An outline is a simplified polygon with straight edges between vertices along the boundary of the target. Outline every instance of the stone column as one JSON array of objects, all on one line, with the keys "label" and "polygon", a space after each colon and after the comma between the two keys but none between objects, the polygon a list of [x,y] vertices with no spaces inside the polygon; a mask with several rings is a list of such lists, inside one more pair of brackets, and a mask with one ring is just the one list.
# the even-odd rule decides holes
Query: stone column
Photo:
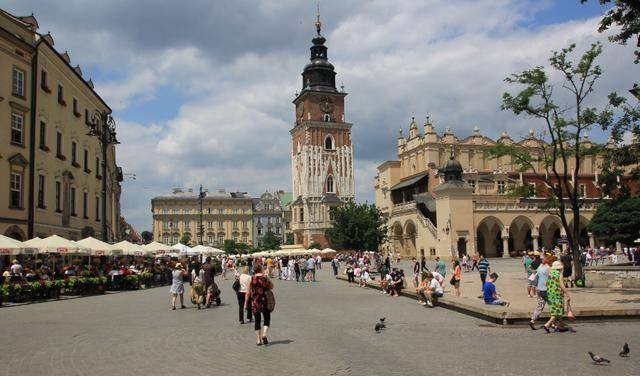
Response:
[{"label": "stone column", "polygon": [[507,258],[510,257],[509,250],[509,237],[507,236],[503,236],[503,258]]},{"label": "stone column", "polygon": [[588,232],[589,244],[590,248],[595,248],[595,240],[594,236],[592,232]]},{"label": "stone column", "polygon": [[616,242],[616,253],[618,254],[622,254],[622,244],[620,242]]},{"label": "stone column", "polygon": [[533,234],[532,237],[532,241],[533,251],[537,251],[539,248],[539,235],[537,234]]}]

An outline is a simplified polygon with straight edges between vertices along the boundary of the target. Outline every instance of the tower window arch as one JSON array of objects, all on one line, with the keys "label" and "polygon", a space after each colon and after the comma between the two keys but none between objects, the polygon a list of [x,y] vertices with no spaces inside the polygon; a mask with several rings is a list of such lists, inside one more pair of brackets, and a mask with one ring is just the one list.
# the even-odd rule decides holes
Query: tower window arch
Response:
[{"label": "tower window arch", "polygon": [[332,176],[330,176],[327,178],[326,187],[326,192],[329,193],[335,193],[334,186],[334,180]]},{"label": "tower window arch", "polygon": [[331,135],[327,135],[324,142],[325,150],[335,150],[335,142],[332,136]]},{"label": "tower window arch", "polygon": [[330,122],[331,120],[331,118],[329,114],[324,114],[323,118],[324,122]]}]

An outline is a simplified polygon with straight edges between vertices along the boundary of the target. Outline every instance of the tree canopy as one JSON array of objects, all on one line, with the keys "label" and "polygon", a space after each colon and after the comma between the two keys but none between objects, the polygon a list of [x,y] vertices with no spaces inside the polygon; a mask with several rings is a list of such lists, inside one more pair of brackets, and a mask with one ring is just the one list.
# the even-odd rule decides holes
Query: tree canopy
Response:
[{"label": "tree canopy", "polygon": [[185,245],[189,245],[190,241],[191,241],[191,237],[189,233],[184,233],[181,238],[180,241],[180,243]]},{"label": "tree canopy", "polygon": [[640,197],[634,197],[632,198],[622,198],[601,204],[593,217],[587,227],[598,239],[603,241],[607,244],[612,244],[619,242],[626,244],[633,244],[634,240],[640,237]]},{"label": "tree canopy", "polygon": [[351,202],[343,206],[333,208],[334,225],[326,232],[332,243],[337,249],[367,250],[377,250],[380,244],[385,241],[387,232],[386,220],[380,211],[375,205],[366,203],[362,204],[356,204]]},{"label": "tree canopy", "polygon": [[277,237],[272,231],[267,231],[265,235],[262,238],[262,247],[266,250],[279,250],[281,245],[281,238]]},{"label": "tree canopy", "polygon": [[150,243],[153,239],[153,234],[149,231],[143,231],[141,234],[142,240],[143,238],[144,243]]},{"label": "tree canopy", "polygon": [[[608,38],[611,42],[625,45],[631,39],[635,37],[637,46],[640,47],[640,1],[636,0],[615,0],[615,6],[610,9],[601,19],[598,31],[603,32],[615,26],[616,32]],[[636,49],[634,52],[636,65],[640,62],[640,50]],[[607,5],[614,0],[598,0],[601,5]],[[581,3],[585,3],[589,0],[581,0]]]}]

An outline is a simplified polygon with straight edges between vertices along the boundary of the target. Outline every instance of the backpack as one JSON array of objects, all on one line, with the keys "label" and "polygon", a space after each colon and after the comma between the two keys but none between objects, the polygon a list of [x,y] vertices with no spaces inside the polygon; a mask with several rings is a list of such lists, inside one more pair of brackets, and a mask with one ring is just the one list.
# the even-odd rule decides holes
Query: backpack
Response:
[{"label": "backpack", "polygon": [[239,292],[240,288],[240,284],[239,279],[236,279],[232,286],[233,290],[237,293]]}]

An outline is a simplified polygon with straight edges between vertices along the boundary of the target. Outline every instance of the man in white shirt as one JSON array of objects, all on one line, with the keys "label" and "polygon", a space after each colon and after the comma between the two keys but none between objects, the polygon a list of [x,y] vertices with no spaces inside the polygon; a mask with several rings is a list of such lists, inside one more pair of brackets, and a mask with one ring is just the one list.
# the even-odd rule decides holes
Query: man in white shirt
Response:
[{"label": "man in white shirt", "polygon": [[19,263],[17,259],[14,259],[11,266],[10,270],[13,275],[19,276],[22,274],[23,268],[21,264]]},{"label": "man in white shirt", "polygon": [[444,292],[443,288],[439,282],[434,278],[432,272],[427,272],[424,287],[419,290],[419,293],[424,297],[426,302],[425,304],[430,307],[434,307],[434,301],[436,301],[438,297],[442,297]]}]

